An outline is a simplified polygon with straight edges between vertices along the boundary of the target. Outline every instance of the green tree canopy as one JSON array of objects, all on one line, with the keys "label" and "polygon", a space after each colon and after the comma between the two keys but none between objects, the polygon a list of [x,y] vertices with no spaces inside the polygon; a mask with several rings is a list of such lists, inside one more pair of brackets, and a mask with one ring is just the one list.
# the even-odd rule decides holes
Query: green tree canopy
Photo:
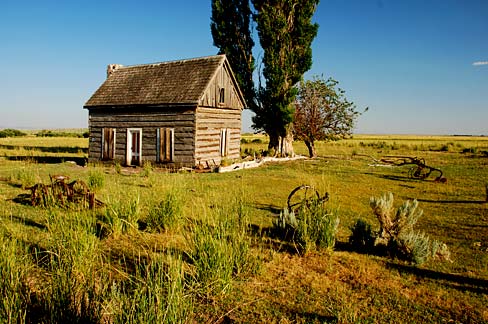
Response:
[{"label": "green tree canopy", "polygon": [[345,95],[345,91],[337,87],[338,81],[331,78],[326,79],[315,76],[312,80],[301,81],[297,87],[298,92],[295,103],[295,111],[293,129],[295,138],[304,141],[309,151],[310,157],[316,157],[316,152],[314,142],[321,140],[334,140],[351,135],[356,120],[359,115],[353,102],[348,101]]},{"label": "green tree canopy", "polygon": [[251,31],[251,21],[252,15],[249,0],[212,0],[212,6],[211,29],[214,45],[219,49],[219,54],[226,54],[246,101],[248,108],[252,109],[255,104],[255,90],[253,81],[254,61],[252,51],[254,44]]},{"label": "green tree canopy", "polygon": [[256,11],[255,16],[260,43],[264,51],[262,75],[266,84],[259,89],[259,99],[260,105],[254,109],[256,115],[253,119],[255,129],[263,129],[270,137],[270,148],[274,148],[283,153],[280,145],[289,134],[289,125],[293,122],[294,112],[293,102],[296,95],[295,84],[300,81],[303,75],[312,66],[312,53],[311,44],[318,31],[318,25],[312,22],[312,18],[319,0],[251,0]]}]

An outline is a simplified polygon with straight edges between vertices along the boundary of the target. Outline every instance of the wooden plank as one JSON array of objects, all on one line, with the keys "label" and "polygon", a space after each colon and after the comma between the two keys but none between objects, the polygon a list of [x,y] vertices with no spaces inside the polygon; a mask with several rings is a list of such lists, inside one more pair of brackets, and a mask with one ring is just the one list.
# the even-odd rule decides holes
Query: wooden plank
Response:
[{"label": "wooden plank", "polygon": [[158,108],[144,109],[140,107],[134,107],[130,108],[125,108],[107,109],[93,109],[89,110],[89,115],[94,117],[112,115],[131,116],[152,115],[156,116],[163,115],[193,115],[195,112],[195,108],[183,109],[180,107],[172,109],[168,107],[163,107],[159,109]]},{"label": "wooden plank", "polygon": [[101,122],[110,123],[118,122],[119,123],[131,122],[134,123],[181,123],[179,124],[185,123],[190,125],[194,125],[195,119],[193,115],[191,118],[182,118],[182,116],[167,118],[159,118],[147,116],[132,117],[128,116],[103,116],[105,117],[92,118],[91,122],[94,126]]},{"label": "wooden plank", "polygon": [[242,114],[241,110],[237,109],[214,108],[213,108],[201,107],[196,112],[196,116],[200,116],[199,117],[207,115],[218,118],[216,115],[220,117],[225,116],[233,116],[236,118],[240,118]]},{"label": "wooden plank", "polygon": [[95,127],[96,126],[100,128],[106,127],[127,128],[151,128],[162,127],[181,128],[186,131],[190,132],[194,130],[196,126],[196,122],[180,122],[148,121],[144,122],[124,121],[101,121],[95,123]]},{"label": "wooden plank", "polygon": [[229,114],[209,113],[199,113],[196,120],[199,122],[203,121],[214,120],[231,120],[240,121],[241,119],[241,115],[239,114],[233,115]]}]

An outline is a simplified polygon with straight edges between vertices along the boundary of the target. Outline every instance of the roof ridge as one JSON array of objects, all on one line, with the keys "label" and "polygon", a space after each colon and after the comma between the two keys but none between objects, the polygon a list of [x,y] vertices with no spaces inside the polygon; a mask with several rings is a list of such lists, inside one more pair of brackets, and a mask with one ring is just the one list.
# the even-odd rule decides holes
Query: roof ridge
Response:
[{"label": "roof ridge", "polygon": [[153,66],[163,65],[167,64],[184,63],[193,61],[204,60],[214,58],[221,58],[222,61],[226,56],[225,54],[215,54],[217,55],[212,55],[193,58],[174,60],[166,61],[151,63],[147,63],[131,65],[119,65],[118,69],[117,70],[121,69],[138,67]]}]

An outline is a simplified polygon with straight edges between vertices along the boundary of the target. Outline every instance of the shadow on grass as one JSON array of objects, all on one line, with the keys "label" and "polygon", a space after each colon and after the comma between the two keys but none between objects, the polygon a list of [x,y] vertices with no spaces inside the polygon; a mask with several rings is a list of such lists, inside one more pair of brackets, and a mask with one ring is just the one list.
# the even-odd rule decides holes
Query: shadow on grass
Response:
[{"label": "shadow on grass", "polygon": [[[363,174],[367,175],[371,175],[380,178],[389,180],[405,182],[416,183],[428,182],[433,183],[443,183],[435,180],[437,179],[430,177],[431,178],[421,179],[412,178],[408,176],[398,175],[393,175],[381,174],[368,172]],[[415,187],[411,187],[409,188],[413,188]]]},{"label": "shadow on grass", "polygon": [[262,210],[270,212],[276,215],[279,215],[283,210],[284,209],[270,204],[256,204],[254,207],[260,210]]},{"label": "shadow on grass", "polygon": [[[19,194],[19,195],[11,200],[14,202],[23,205],[28,206],[32,206],[31,194]],[[17,186],[17,185],[13,184],[13,186]],[[20,188],[22,186],[18,186]]]},{"label": "shadow on grass", "polygon": [[249,234],[255,237],[260,239],[261,244],[275,251],[287,253],[293,255],[300,254],[301,252],[300,248],[294,240],[294,233],[291,231],[287,231],[279,230],[271,226],[269,228],[268,226],[262,227],[258,225],[254,224],[249,224]]},{"label": "shadow on grass", "polygon": [[[434,203],[451,204],[449,203],[456,204],[488,204],[488,201],[482,201],[460,200],[440,200],[422,199],[418,199],[417,197],[417,201],[422,202],[430,203]],[[408,199],[412,199],[414,198],[410,198]]]},{"label": "shadow on grass", "polygon": [[446,286],[463,291],[468,291],[481,294],[488,294],[488,280],[476,278],[469,277],[461,275],[440,272],[432,270],[418,268],[413,266],[397,264],[392,262],[387,263],[387,267],[398,270],[398,271],[412,274],[418,277],[426,279],[430,279],[438,281],[444,281]]},{"label": "shadow on grass", "polygon": [[383,257],[387,257],[389,256],[387,247],[382,245],[372,246],[374,247],[369,247],[365,246],[360,248],[349,242],[336,241],[334,246],[334,250],[336,251],[356,253],[361,254],[367,255],[371,255]]},{"label": "shadow on grass", "polygon": [[35,146],[25,146],[5,145],[0,145],[0,149],[11,150],[17,150],[22,149],[32,151],[37,151],[47,153],[72,153],[74,154],[79,153],[83,153],[87,154],[88,152],[88,148],[78,147],[56,146],[51,147]]},{"label": "shadow on grass", "polygon": [[338,318],[334,316],[326,316],[315,313],[307,312],[295,312],[294,315],[299,318],[303,320],[307,323],[338,323]]},{"label": "shadow on grass", "polygon": [[[413,179],[407,176],[395,175],[391,175],[381,174],[368,172],[363,174],[367,175],[371,175],[379,178],[396,181],[407,182],[416,182],[423,181],[421,180]],[[424,181],[428,181],[429,180],[422,180]]]},{"label": "shadow on grass", "polygon": [[14,216],[10,216],[9,218],[14,221],[16,221],[27,226],[29,226],[37,228],[43,230],[47,229],[46,225],[39,223],[30,219],[24,217]]},{"label": "shadow on grass", "polygon": [[7,156],[3,158],[13,161],[25,161],[38,163],[45,164],[58,164],[63,163],[69,161],[74,161],[77,165],[81,166],[85,166],[87,163],[87,158],[81,157],[61,157],[41,156]]}]

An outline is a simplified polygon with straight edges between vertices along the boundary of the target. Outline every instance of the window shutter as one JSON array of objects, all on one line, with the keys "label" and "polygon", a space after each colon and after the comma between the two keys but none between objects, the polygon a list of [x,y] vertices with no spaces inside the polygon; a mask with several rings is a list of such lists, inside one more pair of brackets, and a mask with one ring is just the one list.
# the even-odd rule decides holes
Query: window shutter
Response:
[{"label": "window shutter", "polygon": [[226,133],[225,140],[226,138],[225,145],[225,156],[228,156],[229,154],[229,146],[231,134],[231,130],[230,129],[226,129]]},{"label": "window shutter", "polygon": [[170,128],[160,128],[159,133],[160,134],[159,139],[159,161],[164,162],[170,162],[173,160],[174,146],[174,129]]},{"label": "window shutter", "polygon": [[105,160],[110,160],[115,158],[115,129],[113,128],[103,128],[102,141],[103,139],[102,154],[102,159]]},{"label": "window shutter", "polygon": [[225,129],[221,129],[220,132],[220,154],[222,157],[225,156],[225,136],[226,134]]},{"label": "window shutter", "polygon": [[231,130],[226,128],[220,130],[220,153],[223,158],[229,154],[229,146],[230,136]]}]

